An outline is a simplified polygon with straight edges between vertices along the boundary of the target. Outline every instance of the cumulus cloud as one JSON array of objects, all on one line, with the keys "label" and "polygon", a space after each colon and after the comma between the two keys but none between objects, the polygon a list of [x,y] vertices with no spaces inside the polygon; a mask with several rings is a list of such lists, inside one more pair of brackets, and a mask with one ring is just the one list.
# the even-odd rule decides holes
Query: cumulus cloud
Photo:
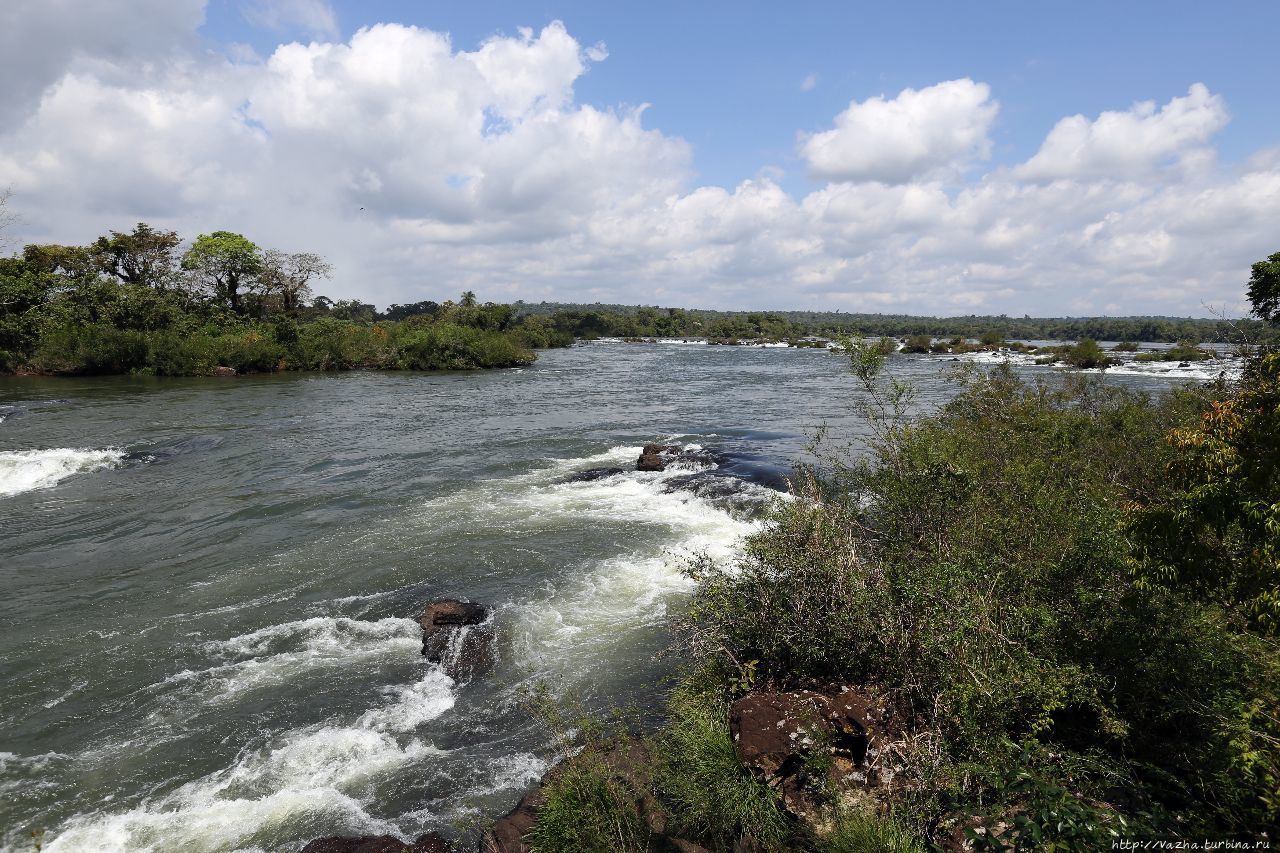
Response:
[{"label": "cumulus cloud", "polygon": [[286,32],[297,30],[315,38],[336,37],[339,33],[336,14],[327,0],[245,0],[241,7],[242,15],[255,26]]},{"label": "cumulus cloud", "polygon": [[[593,62],[605,61],[605,46],[584,47],[559,23],[462,47],[431,30],[391,24],[363,28],[348,39],[282,44],[267,57],[229,58],[184,45],[199,20],[197,4],[156,27],[173,31],[168,52],[149,48],[149,63],[91,33],[28,81],[19,119],[0,129],[0,186],[13,185],[12,209],[24,215],[12,238],[79,243],[142,219],[192,236],[222,227],[243,232],[266,246],[323,252],[337,267],[331,294],[384,304],[450,296],[469,288],[489,299],[617,301],[728,307],[810,307],[938,313],[1202,313],[1204,301],[1240,309],[1248,263],[1274,250],[1274,224],[1280,217],[1280,149],[1264,150],[1234,169],[1215,164],[1209,138],[1227,117],[1222,100],[1199,85],[1159,110],[1147,105],[1051,128],[1039,153],[1024,165],[961,180],[964,169],[987,154],[997,106],[987,86],[965,79],[851,104],[827,131],[801,141],[810,168],[830,179],[802,197],[788,192],[770,169],[729,189],[693,185],[693,151],[686,142],[644,125],[644,107],[611,109],[578,102],[573,87]],[[1141,142],[1142,152],[1116,166],[1120,136]]]},{"label": "cumulus cloud", "polygon": [[1160,167],[1179,164],[1198,165],[1212,160],[1212,151],[1206,147],[1210,138],[1227,124],[1229,116],[1225,103],[1199,82],[1191,86],[1186,96],[1174,98],[1157,111],[1154,101],[1142,101],[1123,112],[1107,111],[1091,121],[1082,114],[1064,118],[1051,130],[1037,154],[1015,170],[1016,176],[1030,180],[1050,180],[1066,178],[1136,178]]},{"label": "cumulus cloud", "polygon": [[848,108],[836,117],[834,129],[802,137],[799,150],[813,177],[836,181],[877,181],[896,184],[932,174],[953,177],[974,160],[987,158],[990,148],[988,131],[999,109],[987,85],[966,78],[944,82],[919,90],[905,89],[892,99],[877,97],[851,102]]},{"label": "cumulus cloud", "polygon": [[91,68],[99,75],[116,76],[144,73],[146,64],[161,61],[194,43],[194,30],[204,21],[204,0],[135,0],[126,15],[113,3],[84,3],[73,0],[5,0],[0,9],[0,127],[12,127],[38,105],[41,95],[72,67]]}]

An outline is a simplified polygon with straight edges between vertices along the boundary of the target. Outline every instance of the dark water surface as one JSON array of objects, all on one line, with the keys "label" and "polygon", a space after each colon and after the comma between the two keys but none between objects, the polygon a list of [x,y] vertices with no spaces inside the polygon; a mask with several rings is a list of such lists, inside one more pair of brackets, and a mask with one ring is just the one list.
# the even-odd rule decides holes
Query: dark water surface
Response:
[{"label": "dark water surface", "polygon": [[[520,687],[543,681],[596,707],[652,703],[652,686],[667,672],[665,619],[688,590],[679,568],[695,552],[730,558],[818,423],[847,438],[862,429],[850,405],[858,394],[841,358],[825,351],[696,346],[600,344],[544,353],[533,368],[468,374],[363,373],[178,380],[0,378],[0,847],[31,850],[30,829],[46,828],[45,851],[296,850],[312,837],[337,832],[415,834],[484,823],[509,808],[544,769],[546,738],[517,706]],[[426,601],[449,595],[496,605],[500,659],[495,671],[460,685],[423,660],[415,615]],[[658,438],[724,452],[734,488],[694,492],[680,486],[689,470],[566,481],[575,470],[632,466],[641,444]],[[933,406],[951,393],[936,359],[903,357],[894,369],[921,388],[921,406]],[[1108,379],[1157,390],[1170,387],[1167,378],[1125,376]]]}]

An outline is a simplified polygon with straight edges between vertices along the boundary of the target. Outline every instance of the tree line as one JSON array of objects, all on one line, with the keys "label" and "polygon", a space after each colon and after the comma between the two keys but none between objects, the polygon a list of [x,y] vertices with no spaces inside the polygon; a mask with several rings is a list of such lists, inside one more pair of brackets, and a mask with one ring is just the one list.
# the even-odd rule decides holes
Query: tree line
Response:
[{"label": "tree line", "polygon": [[974,339],[993,336],[998,340],[1079,340],[1085,338],[1107,341],[1261,343],[1280,339],[1280,332],[1256,319],[1219,319],[1158,317],[1039,318],[978,315],[947,317],[808,311],[722,311],[605,304],[541,303],[517,303],[522,315],[549,316],[557,328],[582,337],[703,337],[714,339],[792,340],[806,336],[837,337],[906,337],[927,335],[936,338],[960,337]]}]

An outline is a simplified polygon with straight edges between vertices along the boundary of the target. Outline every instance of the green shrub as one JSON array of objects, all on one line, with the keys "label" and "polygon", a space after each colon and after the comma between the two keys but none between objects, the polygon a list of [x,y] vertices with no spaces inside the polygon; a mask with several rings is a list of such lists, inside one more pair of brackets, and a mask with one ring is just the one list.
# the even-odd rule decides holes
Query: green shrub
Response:
[{"label": "green shrub", "polygon": [[44,332],[32,361],[39,369],[54,373],[73,374],[104,374],[125,373],[146,368],[148,351],[146,336],[139,332],[119,329],[103,324],[93,324],[76,327],[59,327]]},{"label": "green shrub", "polygon": [[782,810],[779,796],[776,791],[750,777],[738,760],[729,730],[727,707],[713,695],[700,694],[687,687],[673,693],[668,703],[669,722],[656,740],[661,758],[659,764],[659,789],[671,805],[670,812],[677,832],[700,838],[719,849],[729,847],[738,836],[754,839],[765,850],[785,850],[791,829]]},{"label": "green shrub", "polygon": [[534,355],[506,334],[477,328],[446,323],[436,323],[411,332],[399,340],[400,366],[405,369],[422,370],[459,370],[519,366],[532,363]]},{"label": "green shrub", "polygon": [[636,811],[634,793],[613,777],[601,759],[591,751],[585,751],[569,761],[543,789],[543,799],[534,825],[525,840],[534,853],[627,853],[648,849],[649,832]]},{"label": "green shrub", "polygon": [[[972,376],[960,394],[936,415],[910,423],[889,420],[876,427],[871,457],[830,456],[821,470],[799,480],[796,499],[781,505],[735,566],[697,565],[685,641],[695,659],[715,660],[722,696],[757,678],[783,688],[830,682],[878,685],[913,709],[914,727],[937,751],[910,758],[905,777],[917,780],[917,807],[934,810],[945,799],[975,815],[994,802],[1026,811],[1050,788],[1022,789],[996,772],[1019,760],[1009,743],[1053,755],[1066,772],[1044,776],[1065,791],[1058,806],[1096,829],[1087,813],[1145,822],[1156,832],[1247,832],[1276,822],[1280,751],[1275,683],[1280,654],[1273,639],[1246,630],[1242,610],[1175,584],[1134,585],[1128,506],[1169,493],[1178,444],[1165,441],[1171,431],[1195,423],[1207,405],[1203,391],[1172,393],[1158,401],[1071,375],[1061,384],[1024,385],[1006,368]],[[1226,424],[1246,410],[1265,420],[1276,408],[1250,404],[1222,414]],[[871,379],[876,364],[854,347],[854,370]],[[1276,502],[1275,479],[1257,482],[1258,498]],[[1222,570],[1222,554],[1208,551],[1205,572]],[[1198,448],[1235,440],[1233,433],[1199,441]],[[1196,469],[1227,482],[1234,467],[1216,474],[1202,465]],[[1256,544],[1240,558],[1273,553]],[[1041,827],[1043,838],[1068,836]]]},{"label": "green shrub", "polygon": [[924,853],[925,848],[914,833],[897,823],[893,818],[879,815],[867,810],[852,808],[838,810],[833,819],[831,829],[819,837],[814,846],[816,853]]}]

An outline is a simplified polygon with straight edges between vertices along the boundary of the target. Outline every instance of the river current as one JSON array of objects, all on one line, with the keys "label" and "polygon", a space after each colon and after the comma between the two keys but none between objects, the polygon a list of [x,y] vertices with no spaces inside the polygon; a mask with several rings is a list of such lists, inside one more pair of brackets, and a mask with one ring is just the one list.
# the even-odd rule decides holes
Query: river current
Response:
[{"label": "river current", "polygon": [[[659,654],[690,583],[680,570],[694,554],[730,560],[820,424],[840,441],[863,434],[846,360],[825,350],[601,343],[544,353],[530,368],[465,374],[362,373],[199,379],[0,379],[0,849],[30,851],[41,829],[44,851],[294,851],[321,834],[458,834],[505,813],[546,768],[549,736],[520,708],[521,689],[540,684],[595,709],[634,706],[645,712],[673,663]],[[462,684],[423,659],[416,616],[426,601],[463,597],[496,607],[497,666]],[[712,449],[723,461],[714,470],[633,471],[641,444],[654,440]],[[918,405],[927,410],[954,393],[940,358],[903,356],[892,369],[919,389]],[[1106,380],[1158,391],[1195,374],[1110,375]],[[603,468],[625,469],[585,480],[573,474]],[[1022,365],[1029,376],[1052,370]]]}]

